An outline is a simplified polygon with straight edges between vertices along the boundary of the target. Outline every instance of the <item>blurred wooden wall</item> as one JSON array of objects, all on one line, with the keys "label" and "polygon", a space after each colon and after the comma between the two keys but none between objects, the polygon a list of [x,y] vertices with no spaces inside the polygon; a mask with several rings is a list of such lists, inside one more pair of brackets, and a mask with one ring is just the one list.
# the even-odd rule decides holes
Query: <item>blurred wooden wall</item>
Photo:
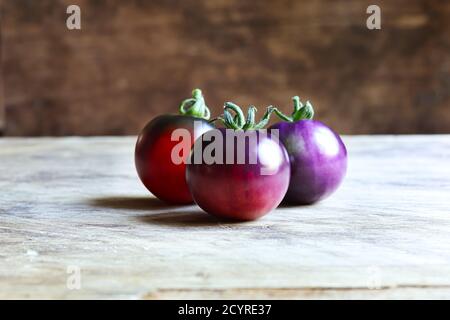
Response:
[{"label": "blurred wooden wall", "polygon": [[2,27],[1,29],[2,23],[2,13],[0,10],[0,137],[2,136],[4,131],[5,125],[5,114],[4,95],[3,91],[4,87],[3,80],[3,70],[2,72],[3,64],[3,57],[2,52],[3,54],[2,39]]},{"label": "blurred wooden wall", "polygon": [[[309,1],[289,0],[154,0],[150,1],[88,0],[2,0],[2,34],[4,103],[5,122],[4,131],[5,135],[113,135],[136,134],[145,123],[158,113],[176,112],[179,101],[188,96],[192,88],[199,87],[204,90],[209,105],[218,113],[224,101],[231,100],[243,105],[256,104],[261,109],[272,103],[287,111],[291,108],[290,97],[297,94],[312,101],[316,109],[317,117],[342,133],[425,133],[450,132],[450,0],[313,0]],[[82,31],[70,31],[65,27],[66,9],[69,4],[78,4],[82,10]],[[366,9],[369,4],[378,4],[382,10],[382,29],[374,32],[366,28]]]}]

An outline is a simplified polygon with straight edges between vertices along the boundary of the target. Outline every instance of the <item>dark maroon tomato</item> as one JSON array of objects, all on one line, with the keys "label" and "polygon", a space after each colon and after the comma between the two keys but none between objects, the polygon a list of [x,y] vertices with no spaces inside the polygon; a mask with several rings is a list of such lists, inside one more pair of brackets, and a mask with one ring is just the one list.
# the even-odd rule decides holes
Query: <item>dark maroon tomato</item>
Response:
[{"label": "dark maroon tomato", "polygon": [[269,129],[278,129],[280,141],[284,144],[289,155],[291,166],[291,176],[289,188],[285,198],[286,202],[297,204],[310,204],[321,200],[329,196],[338,188],[346,174],[347,166],[347,152],[344,144],[339,135],[334,132],[322,122],[311,120],[314,113],[311,105],[308,101],[305,106],[301,105],[298,97],[294,97],[295,107],[294,113],[289,117],[276,110],[275,111],[281,118],[287,121],[275,124]]},{"label": "dark maroon tomato", "polygon": [[[184,154],[182,148],[178,155],[185,161],[174,161],[173,152],[181,142],[178,135],[172,136],[175,130],[180,129],[185,129],[185,132],[189,134],[191,147],[197,138],[207,131],[215,128],[204,119],[189,114],[194,114],[203,115],[209,117],[209,112],[203,100],[200,90],[194,90],[193,94],[195,98],[186,100],[184,104],[180,107],[180,111],[186,115],[166,115],[158,116],[147,124],[139,135],[136,145],[135,152],[135,165],[140,179],[149,191],[161,200],[171,203],[178,204],[187,204],[193,202],[186,181],[186,176],[185,171],[186,167],[185,160],[189,155],[189,150]],[[189,109],[185,110],[186,104],[190,104]]]},{"label": "dark maroon tomato", "polygon": [[[253,129],[234,131],[238,126],[234,127],[228,123],[232,129],[219,129],[207,132],[195,142],[186,171],[188,186],[195,201],[202,209],[208,213],[222,218],[238,220],[254,220],[268,213],[277,207],[282,200],[287,190],[289,184],[290,168],[288,157],[285,148],[276,140],[272,139],[269,135],[257,129],[262,126],[252,125]],[[216,157],[221,150],[222,156],[218,156],[214,162],[204,160],[206,151],[215,141],[223,141],[213,153]],[[238,140],[247,142],[242,144],[237,143]],[[201,161],[197,161],[199,154]]]}]

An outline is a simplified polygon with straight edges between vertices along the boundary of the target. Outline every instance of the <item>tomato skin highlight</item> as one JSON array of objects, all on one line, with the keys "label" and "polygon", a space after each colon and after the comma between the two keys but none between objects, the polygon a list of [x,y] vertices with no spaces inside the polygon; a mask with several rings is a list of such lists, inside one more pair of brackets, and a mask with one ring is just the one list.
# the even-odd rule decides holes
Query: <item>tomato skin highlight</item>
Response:
[{"label": "tomato skin highlight", "polygon": [[[290,166],[287,153],[283,145],[267,136],[262,136],[258,130],[247,131],[247,134],[255,135],[258,140],[257,144],[252,147],[247,143],[244,150],[246,160],[244,164],[237,163],[236,159],[237,151],[236,143],[234,147],[234,164],[226,164],[226,158],[229,151],[226,147],[227,143],[226,129],[217,129],[223,137],[223,163],[208,164],[204,163],[194,163],[193,154],[197,148],[204,150],[208,143],[199,138],[195,143],[190,161],[187,166],[186,175],[189,188],[196,203],[205,211],[210,214],[221,218],[244,221],[257,219],[275,209],[281,202],[288,188],[290,176]],[[250,164],[248,160],[253,156],[257,159],[256,163]],[[236,135],[243,135],[244,131],[238,131]],[[267,170],[266,174],[262,174],[262,170]]]},{"label": "tomato skin highlight", "polygon": [[288,152],[291,165],[291,174],[290,185],[285,198],[285,202],[296,204],[311,204],[324,199],[337,190],[345,176],[347,169],[347,150],[340,136],[320,121],[310,120],[301,120],[294,122],[279,122],[270,127],[270,129],[278,129],[280,141],[282,142]]},{"label": "tomato skin highlight", "polygon": [[[195,140],[205,132],[214,128],[206,120],[194,117],[181,115],[162,115],[155,118],[146,125],[141,132],[137,140],[135,150],[135,165],[139,178],[148,190],[159,199],[169,203],[178,204],[189,204],[194,201],[189,191],[186,181],[186,168],[185,161],[180,164],[175,164],[172,159],[172,151],[175,146],[180,143],[180,140],[172,141],[172,133],[177,129],[186,129],[190,134],[191,139],[190,143],[191,147]],[[187,160],[189,153],[181,155]]]}]

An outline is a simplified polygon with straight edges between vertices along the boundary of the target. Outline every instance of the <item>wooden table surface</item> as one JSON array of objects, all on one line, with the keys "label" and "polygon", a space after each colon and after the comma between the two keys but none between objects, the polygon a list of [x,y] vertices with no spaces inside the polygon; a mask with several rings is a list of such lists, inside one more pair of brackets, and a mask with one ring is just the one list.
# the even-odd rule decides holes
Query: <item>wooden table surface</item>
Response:
[{"label": "wooden table surface", "polygon": [[[327,200],[312,206],[280,208],[258,221],[243,223],[227,223],[219,221],[202,212],[197,206],[176,207],[165,205],[148,194],[136,176],[133,159],[135,138],[51,138],[31,139],[9,138],[0,139],[0,298],[142,298],[149,299],[180,298],[450,298],[450,135],[429,136],[360,136],[344,137],[349,153],[349,172],[340,190]],[[67,285],[79,271],[80,289]]]}]

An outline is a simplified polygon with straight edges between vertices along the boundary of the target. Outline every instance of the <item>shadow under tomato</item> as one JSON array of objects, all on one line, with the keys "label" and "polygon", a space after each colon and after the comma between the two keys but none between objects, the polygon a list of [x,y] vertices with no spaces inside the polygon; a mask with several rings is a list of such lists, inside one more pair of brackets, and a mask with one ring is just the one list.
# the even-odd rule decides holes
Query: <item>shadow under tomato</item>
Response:
[{"label": "shadow under tomato", "polygon": [[307,204],[298,204],[284,201],[280,203],[279,208],[294,208],[309,207],[315,205],[315,203]]},{"label": "shadow under tomato", "polygon": [[94,198],[89,200],[89,205],[100,208],[119,209],[139,210],[166,209],[180,207],[183,205],[175,205],[166,203],[158,199],[148,196],[150,197],[104,197]]},{"label": "shadow under tomato", "polygon": [[[93,207],[120,210],[130,210],[146,212],[143,214],[132,216],[137,221],[144,223],[177,227],[217,226],[221,224],[233,224],[240,223],[240,221],[219,219],[204,212],[194,204],[190,205],[175,205],[166,203],[156,198],[148,197],[118,197],[112,196],[110,197],[103,197],[93,198],[89,200],[88,204]],[[179,210],[185,208],[189,210]]]},{"label": "shadow under tomato", "polygon": [[177,227],[198,227],[213,226],[217,226],[223,222],[216,218],[203,212],[199,208],[198,210],[186,211],[179,211],[159,213],[144,215],[139,215],[134,217],[139,221],[150,224]]}]

